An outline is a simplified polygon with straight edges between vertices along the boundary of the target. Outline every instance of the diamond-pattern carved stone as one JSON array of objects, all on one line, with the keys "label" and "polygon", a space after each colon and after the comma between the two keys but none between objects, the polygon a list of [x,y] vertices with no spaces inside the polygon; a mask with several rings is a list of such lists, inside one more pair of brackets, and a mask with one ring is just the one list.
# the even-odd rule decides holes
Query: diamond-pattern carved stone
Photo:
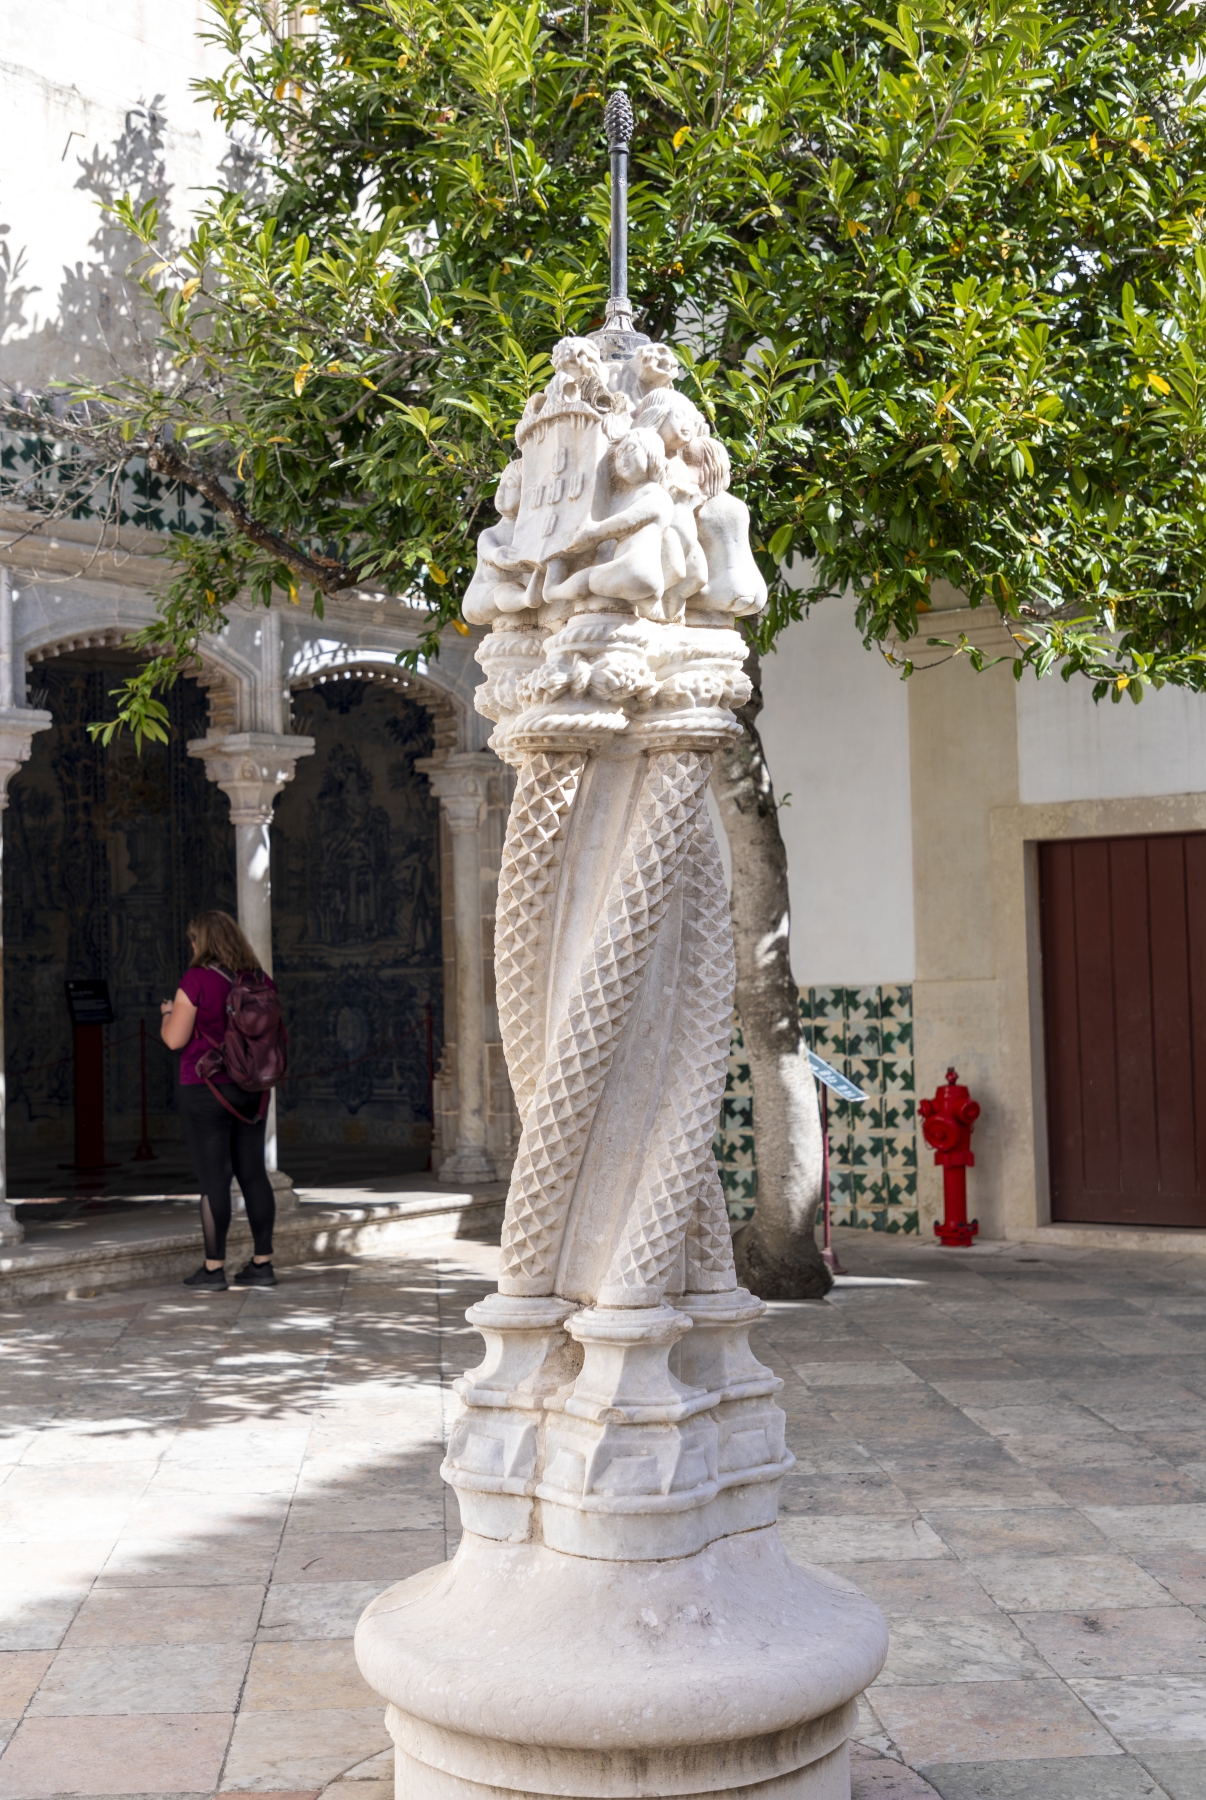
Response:
[{"label": "diamond-pattern carved stone", "polygon": [[711,766],[711,756],[694,750],[670,750],[650,755],[624,848],[595,927],[592,943],[572,986],[564,1016],[558,1021],[530,1102],[512,1178],[503,1233],[500,1292],[536,1295],[552,1293],[569,1204],[589,1131],[622,1032],[685,855],[693,842]]},{"label": "diamond-pattern carved stone", "polygon": [[599,1295],[599,1304],[617,1306],[650,1304],[660,1301],[708,1172],[715,1167],[712,1144],[724,1088],[735,976],[726,887],[716,839],[707,813],[701,810],[693,840],[682,869],[683,917],[676,1018],[659,1107],[631,1209]]},{"label": "diamond-pattern carved stone", "polygon": [[569,814],[580,782],[585,759],[582,753],[540,753],[524,758],[510,815],[499,880],[495,956],[497,1006],[505,1057],[521,1121],[526,1121],[543,1062],[540,994],[542,963],[548,952],[545,937],[558,859]]}]

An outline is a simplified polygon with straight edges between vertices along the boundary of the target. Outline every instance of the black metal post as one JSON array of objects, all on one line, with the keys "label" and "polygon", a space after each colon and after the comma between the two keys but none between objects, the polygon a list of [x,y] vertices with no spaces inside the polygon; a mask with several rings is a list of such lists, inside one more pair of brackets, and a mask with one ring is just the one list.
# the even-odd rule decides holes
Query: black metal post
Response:
[{"label": "black metal post", "polygon": [[611,300],[624,302],[627,311],[628,287],[627,210],[628,200],[628,155],[635,125],[633,110],[624,86],[620,85],[610,96],[605,107],[604,124],[610,151],[611,180],[610,293]]}]

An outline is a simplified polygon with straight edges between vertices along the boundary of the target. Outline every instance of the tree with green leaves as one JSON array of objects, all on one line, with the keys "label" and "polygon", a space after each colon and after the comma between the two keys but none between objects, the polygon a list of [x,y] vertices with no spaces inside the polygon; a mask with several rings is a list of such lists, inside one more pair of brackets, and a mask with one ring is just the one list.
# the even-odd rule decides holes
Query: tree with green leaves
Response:
[{"label": "tree with green leaves", "polygon": [[[634,104],[630,287],[640,328],[676,346],[686,387],[730,449],[772,595],[751,642],[751,669],[789,622],[826,596],[853,594],[857,627],[907,673],[935,578],[1001,613],[1016,644],[1014,670],[1082,676],[1116,700],[1167,681],[1202,687],[1206,636],[1203,425],[1206,420],[1206,88],[1201,71],[1206,13],[1170,0],[917,0],[883,16],[798,0],[586,0],[553,10],[489,0],[317,0],[282,23],[275,0],[216,0],[213,33],[229,60],[199,97],[256,146],[263,178],[251,192],[216,192],[183,242],[162,243],[155,205],[121,204],[147,301],[159,314],[159,367],[77,395],[69,412],[22,398],[6,420],[65,440],[86,480],[136,461],[208,497],[221,525],[212,537],[178,537],[147,662],[121,694],[118,724],[152,736],[163,729],[157,696],[241,596],[312,603],[353,585],[403,591],[427,608],[426,657],[458,618],[474,550],[525,399],[548,378],[551,343],[600,322],[609,197],[600,123],[605,94],[622,80]],[[745,1269],[765,1294],[822,1291],[827,1279],[812,1242],[820,1146],[788,955],[786,877],[771,785],[751,713],[718,785],[733,841],[740,1003],[755,1093],[760,1203],[741,1248]]]}]

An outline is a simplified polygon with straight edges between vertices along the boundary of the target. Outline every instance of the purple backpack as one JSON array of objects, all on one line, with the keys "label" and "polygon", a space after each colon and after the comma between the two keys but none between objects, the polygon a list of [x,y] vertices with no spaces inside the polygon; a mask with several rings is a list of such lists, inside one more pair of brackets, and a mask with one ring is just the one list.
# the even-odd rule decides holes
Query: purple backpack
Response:
[{"label": "purple backpack", "polygon": [[259,1117],[266,1115],[269,1091],[286,1078],[288,1064],[287,1035],[277,994],[261,970],[233,973],[224,967],[214,967],[231,985],[226,1004],[227,1028],[221,1044],[213,1044],[197,1061],[196,1070],[225,1108],[244,1121],[247,1117],[227,1102],[214,1084],[214,1077],[224,1073],[234,1085],[245,1092],[263,1094]]}]

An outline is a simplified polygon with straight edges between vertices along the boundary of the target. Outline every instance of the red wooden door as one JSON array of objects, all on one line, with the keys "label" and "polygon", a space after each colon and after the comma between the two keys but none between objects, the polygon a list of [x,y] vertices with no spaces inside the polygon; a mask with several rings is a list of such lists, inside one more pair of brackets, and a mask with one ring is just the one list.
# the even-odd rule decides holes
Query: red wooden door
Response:
[{"label": "red wooden door", "polygon": [[1048,842],[1039,846],[1044,1014],[1052,1221],[1206,1228],[1206,833]]}]

